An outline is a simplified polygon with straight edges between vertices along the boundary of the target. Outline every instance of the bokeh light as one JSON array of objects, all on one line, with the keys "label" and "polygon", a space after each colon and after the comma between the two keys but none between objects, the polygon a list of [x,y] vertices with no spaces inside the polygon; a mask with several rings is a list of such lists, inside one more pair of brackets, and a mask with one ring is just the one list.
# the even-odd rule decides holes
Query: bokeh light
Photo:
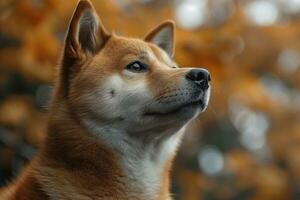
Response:
[{"label": "bokeh light", "polygon": [[175,4],[175,19],[179,26],[185,29],[194,29],[204,24],[207,17],[207,0],[200,0],[202,1],[194,0],[182,0]]},{"label": "bokeh light", "polygon": [[286,72],[290,74],[295,72],[298,68],[300,64],[300,55],[296,50],[288,49],[283,49],[280,53],[277,60],[278,66],[281,70]]},{"label": "bokeh light", "polygon": [[207,147],[203,147],[198,156],[198,161],[201,169],[205,174],[210,175],[215,175],[221,172],[224,166],[224,159],[222,153],[216,148],[212,146],[205,146]]},{"label": "bokeh light", "polygon": [[277,6],[273,1],[263,0],[257,0],[255,1],[250,1],[246,4],[245,8],[245,12],[248,19],[251,23],[258,25],[264,26],[274,24],[279,19],[280,15],[280,14],[279,10]]}]

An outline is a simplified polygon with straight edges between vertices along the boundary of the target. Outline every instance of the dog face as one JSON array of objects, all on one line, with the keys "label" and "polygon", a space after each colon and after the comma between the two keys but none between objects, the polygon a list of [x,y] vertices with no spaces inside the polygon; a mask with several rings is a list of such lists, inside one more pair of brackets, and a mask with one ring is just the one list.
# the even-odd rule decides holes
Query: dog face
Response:
[{"label": "dog face", "polygon": [[154,130],[179,129],[201,112],[205,110],[209,101],[210,91],[209,83],[210,75],[206,70],[197,68],[178,68],[172,58],[173,54],[174,24],[169,21],[161,24],[148,34],[144,40],[128,38],[108,34],[100,22],[98,17],[91,4],[87,1],[81,1],[78,6],[72,18],[66,40],[63,58],[62,81],[68,85],[63,87],[73,109],[80,117],[103,125],[116,126],[132,133],[144,132]]}]

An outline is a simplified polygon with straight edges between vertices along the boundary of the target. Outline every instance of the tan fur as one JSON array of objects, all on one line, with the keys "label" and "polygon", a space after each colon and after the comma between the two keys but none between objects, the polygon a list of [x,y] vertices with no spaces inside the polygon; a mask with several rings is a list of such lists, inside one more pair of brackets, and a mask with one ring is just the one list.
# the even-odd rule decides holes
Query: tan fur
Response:
[{"label": "tan fur", "polygon": [[[39,200],[43,199],[56,200],[126,200],[170,200],[171,196],[169,192],[169,173],[178,143],[182,136],[186,123],[199,113],[199,108],[192,106],[187,109],[193,114],[181,113],[177,116],[169,115],[162,117],[156,116],[153,122],[148,124],[149,128],[144,131],[133,132],[132,125],[126,126],[120,122],[130,116],[123,116],[122,112],[114,113],[96,110],[106,109],[110,104],[104,104],[104,107],[96,107],[103,102],[98,100],[100,87],[103,95],[108,95],[103,101],[114,100],[114,92],[131,91],[128,97],[141,87],[144,91],[136,97],[144,96],[151,97],[155,105],[161,103],[167,98],[186,95],[195,88],[180,88],[185,80],[185,75],[189,69],[180,69],[176,67],[176,63],[172,60],[174,35],[169,35],[169,40],[172,44],[167,45],[168,52],[151,43],[151,39],[163,29],[167,30],[167,34],[172,34],[174,30],[174,24],[168,21],[157,27],[146,36],[146,40],[134,39],[108,34],[98,18],[94,9],[90,2],[86,0],[82,0],[75,11],[70,24],[61,61],[49,110],[47,137],[40,151],[17,180],[2,191],[0,195],[0,200]],[[127,64],[138,59],[149,66],[147,73],[133,74],[124,69]],[[106,83],[117,84],[109,80],[114,77],[123,84],[117,91],[112,87],[110,95],[102,88]],[[110,129],[111,133],[101,129],[104,122],[109,123],[115,120],[120,130]],[[157,168],[157,172],[151,169],[154,176],[159,176],[158,180],[153,178],[151,174],[143,179],[143,173],[147,173],[143,162]],[[145,121],[138,128],[144,128]],[[186,93],[177,93],[181,89]],[[144,153],[142,157],[138,157],[140,153]],[[131,168],[138,165],[139,169]],[[121,110],[117,106],[116,111]],[[149,148],[149,152],[143,150]]]}]

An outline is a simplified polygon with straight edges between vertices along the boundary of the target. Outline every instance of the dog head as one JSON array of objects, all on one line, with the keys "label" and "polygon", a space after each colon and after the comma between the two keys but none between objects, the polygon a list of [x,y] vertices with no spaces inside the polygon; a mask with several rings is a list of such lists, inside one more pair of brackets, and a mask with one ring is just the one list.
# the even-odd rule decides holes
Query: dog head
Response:
[{"label": "dog head", "polygon": [[145,132],[149,130],[156,130],[179,129],[207,108],[210,94],[210,76],[207,70],[198,68],[179,68],[173,60],[174,48],[174,22],[166,21],[152,30],[143,40],[123,37],[108,33],[101,23],[93,7],[89,1],[80,1],[73,15],[66,38],[60,74],[59,90],[61,95],[68,99],[68,103],[76,114],[81,118],[87,119],[103,125],[117,126],[131,133]]}]

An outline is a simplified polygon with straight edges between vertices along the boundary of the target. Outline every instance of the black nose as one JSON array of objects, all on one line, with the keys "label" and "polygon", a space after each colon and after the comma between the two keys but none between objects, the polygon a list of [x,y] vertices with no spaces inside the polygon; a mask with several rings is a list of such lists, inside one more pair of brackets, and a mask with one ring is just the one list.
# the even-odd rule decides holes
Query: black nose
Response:
[{"label": "black nose", "polygon": [[204,90],[208,89],[209,85],[209,81],[211,81],[211,79],[210,75],[208,71],[204,69],[191,69],[186,75],[186,79],[193,82],[197,85],[202,89]]}]

